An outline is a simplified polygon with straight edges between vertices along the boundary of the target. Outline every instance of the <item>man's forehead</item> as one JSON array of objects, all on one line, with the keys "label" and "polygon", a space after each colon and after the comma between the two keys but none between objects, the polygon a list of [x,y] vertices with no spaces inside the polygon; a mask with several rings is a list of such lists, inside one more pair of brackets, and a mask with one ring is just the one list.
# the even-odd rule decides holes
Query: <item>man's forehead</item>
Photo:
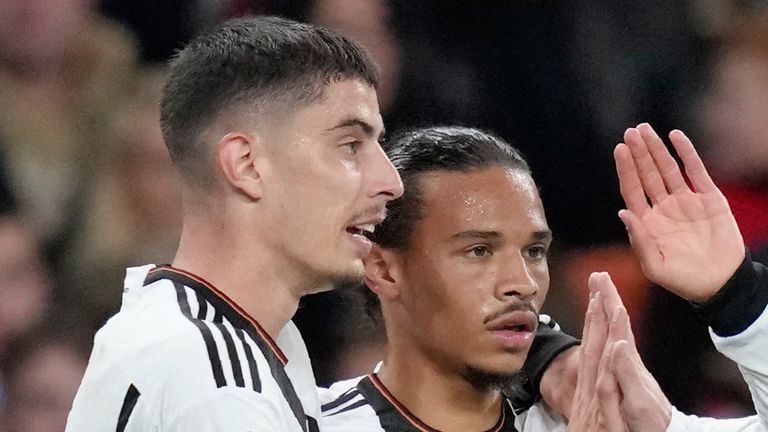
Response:
[{"label": "man's forehead", "polygon": [[542,230],[547,229],[543,208],[534,183],[529,174],[522,170],[494,167],[465,172],[445,171],[437,171],[424,176],[420,185],[425,216],[436,216],[444,222],[460,225],[470,225],[493,219],[503,223],[518,223],[525,220]]},{"label": "man's forehead", "polygon": [[500,199],[505,202],[510,196],[523,195],[527,198],[538,198],[538,192],[535,184],[529,173],[521,169],[498,166],[493,166],[463,171],[438,170],[426,173],[422,177],[420,184],[422,194],[425,200],[432,198],[441,202],[447,199],[461,203],[466,207],[472,207]]},{"label": "man's forehead", "polygon": [[358,128],[363,130],[366,134],[379,135],[383,132],[384,127],[382,118],[379,109],[378,101],[375,89],[366,83],[356,79],[346,79],[338,81],[333,81],[324,87],[321,97],[315,102],[300,108],[298,112],[312,117],[322,122],[324,130],[334,130],[344,128]]}]

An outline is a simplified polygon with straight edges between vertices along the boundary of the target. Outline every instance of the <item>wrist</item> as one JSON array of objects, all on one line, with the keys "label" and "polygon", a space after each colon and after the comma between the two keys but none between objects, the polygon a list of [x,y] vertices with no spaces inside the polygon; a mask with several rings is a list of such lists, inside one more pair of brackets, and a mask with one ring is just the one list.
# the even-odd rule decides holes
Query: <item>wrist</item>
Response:
[{"label": "wrist", "polygon": [[578,378],[577,374],[578,370],[580,346],[573,346],[558,354],[551,362],[543,374],[540,383],[540,392],[543,399],[552,409],[567,418],[569,418]]}]

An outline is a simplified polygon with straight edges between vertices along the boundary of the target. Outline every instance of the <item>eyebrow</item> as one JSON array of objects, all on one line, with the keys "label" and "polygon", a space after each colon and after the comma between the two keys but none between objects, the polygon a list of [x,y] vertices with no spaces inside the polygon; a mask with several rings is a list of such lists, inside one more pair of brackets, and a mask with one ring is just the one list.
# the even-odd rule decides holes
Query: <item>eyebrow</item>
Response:
[{"label": "eyebrow", "polygon": [[[500,238],[504,236],[500,232],[496,231],[470,230],[468,231],[464,231],[453,235],[452,238],[457,239],[484,239],[488,240]],[[550,229],[536,231],[531,234],[531,239],[539,241],[552,239],[553,235]]]},{"label": "eyebrow", "polygon": [[476,238],[485,239],[497,239],[502,237],[502,234],[496,231],[468,230],[470,231],[464,231],[453,235],[452,238],[459,239],[472,239]]},{"label": "eyebrow", "polygon": [[[369,137],[373,136],[375,130],[374,126],[367,122],[358,118],[348,118],[341,121],[338,124],[326,130],[329,132],[339,129],[353,127],[357,127],[361,128],[364,133]],[[384,127],[378,137],[380,141],[385,135],[385,130]]]}]

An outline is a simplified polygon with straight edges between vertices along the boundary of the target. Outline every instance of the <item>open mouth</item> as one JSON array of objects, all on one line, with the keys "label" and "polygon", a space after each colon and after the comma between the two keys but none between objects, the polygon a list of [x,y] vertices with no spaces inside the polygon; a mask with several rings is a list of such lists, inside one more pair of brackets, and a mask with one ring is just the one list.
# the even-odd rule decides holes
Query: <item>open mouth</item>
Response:
[{"label": "open mouth", "polygon": [[531,332],[532,330],[529,325],[523,324],[519,324],[517,325],[507,325],[501,328],[500,330],[519,332]]},{"label": "open mouth", "polygon": [[346,228],[347,232],[353,235],[357,235],[362,236],[368,238],[374,233],[375,229],[375,224],[371,223],[362,224],[350,226]]},{"label": "open mouth", "polygon": [[522,311],[515,311],[503,315],[493,320],[489,326],[489,330],[494,331],[498,331],[522,333],[530,333],[535,331],[536,329],[538,318],[536,314],[532,312]]}]

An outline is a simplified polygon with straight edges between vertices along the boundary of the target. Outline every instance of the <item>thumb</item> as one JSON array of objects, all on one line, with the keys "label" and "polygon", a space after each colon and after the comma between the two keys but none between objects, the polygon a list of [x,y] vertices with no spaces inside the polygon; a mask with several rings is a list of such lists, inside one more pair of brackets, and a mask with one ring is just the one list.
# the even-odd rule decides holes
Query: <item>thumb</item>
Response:
[{"label": "thumb", "polygon": [[651,264],[651,262],[657,258],[658,253],[655,243],[648,234],[640,218],[633,212],[627,209],[623,209],[618,212],[619,217],[625,226],[628,232],[630,242],[637,256],[644,268]]}]

